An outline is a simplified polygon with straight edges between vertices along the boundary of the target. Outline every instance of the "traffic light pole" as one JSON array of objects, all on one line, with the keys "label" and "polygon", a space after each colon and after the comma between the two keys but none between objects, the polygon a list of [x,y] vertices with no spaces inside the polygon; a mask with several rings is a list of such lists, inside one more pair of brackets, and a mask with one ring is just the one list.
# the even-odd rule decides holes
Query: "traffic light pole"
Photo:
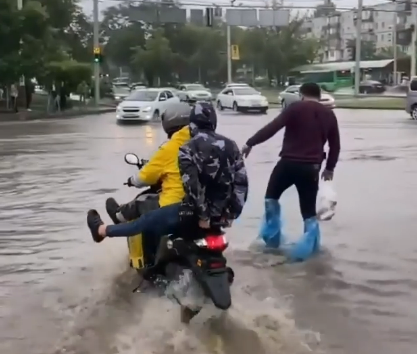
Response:
[{"label": "traffic light pole", "polygon": [[[94,19],[93,28],[93,36],[94,48],[99,48],[99,11],[98,0],[93,0],[93,21]],[[96,106],[98,106],[100,101],[100,62],[98,61],[94,61],[94,101]]]},{"label": "traffic light pole", "polygon": [[232,68],[231,49],[231,29],[230,25],[227,25],[227,82],[230,83],[232,82]]},{"label": "traffic light pole", "polygon": [[362,22],[362,16],[363,4],[363,0],[358,0],[357,20],[356,25],[356,47],[355,70],[355,79],[354,94],[356,97],[359,93],[360,81],[360,73],[361,51],[361,44]]}]

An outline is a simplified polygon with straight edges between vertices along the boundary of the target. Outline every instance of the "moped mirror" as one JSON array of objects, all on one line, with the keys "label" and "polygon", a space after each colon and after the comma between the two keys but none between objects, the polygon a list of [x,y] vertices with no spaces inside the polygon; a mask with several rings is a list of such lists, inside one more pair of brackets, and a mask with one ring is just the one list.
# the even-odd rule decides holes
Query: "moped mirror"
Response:
[{"label": "moped mirror", "polygon": [[131,153],[127,153],[124,158],[125,162],[128,164],[138,166],[140,162],[138,156],[135,154]]}]

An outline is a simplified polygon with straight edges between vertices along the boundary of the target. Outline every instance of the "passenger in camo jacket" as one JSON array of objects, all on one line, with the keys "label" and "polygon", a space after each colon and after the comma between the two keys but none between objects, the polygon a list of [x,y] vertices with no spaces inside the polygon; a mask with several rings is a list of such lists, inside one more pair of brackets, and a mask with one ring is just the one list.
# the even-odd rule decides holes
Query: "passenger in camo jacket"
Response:
[{"label": "passenger in camo jacket", "polygon": [[248,188],[248,180],[243,158],[236,143],[232,140],[215,132],[217,124],[217,114],[211,105],[199,102],[190,113],[190,125],[191,139],[180,148],[179,155],[179,167],[186,195],[184,204],[188,204],[198,218],[200,228],[210,228],[210,221],[222,220],[230,225],[241,213],[247,198]]}]

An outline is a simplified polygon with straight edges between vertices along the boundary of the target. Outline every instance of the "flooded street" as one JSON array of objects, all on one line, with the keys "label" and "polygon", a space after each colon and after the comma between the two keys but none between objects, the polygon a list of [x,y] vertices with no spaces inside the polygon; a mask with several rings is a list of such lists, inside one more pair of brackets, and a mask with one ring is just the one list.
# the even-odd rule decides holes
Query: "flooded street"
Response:
[{"label": "flooded street", "polygon": [[[226,256],[236,273],[230,317],[220,330],[213,324],[197,317],[195,325],[187,329],[179,324],[177,306],[165,299],[145,294],[131,294],[137,280],[127,265],[126,240],[107,240],[99,245],[93,243],[85,222],[87,209],[96,207],[109,222],[104,209],[104,199],[114,195],[121,202],[130,200],[136,193],[122,184],[136,170],[124,162],[123,155],[129,151],[145,159],[166,139],[159,124],[117,126],[114,114],[66,120],[51,120],[0,124],[0,354],[83,354],[178,353],[267,354],[272,353],[295,354],[307,352],[306,346],[331,354],[413,354],[417,345],[417,212],[417,126],[402,111],[336,110],[341,131],[342,154],[334,175],[338,197],[337,214],[332,221],[322,223],[323,252],[319,257],[304,264],[278,265],[276,256],[263,254],[253,243],[256,238],[263,209],[263,199],[269,175],[276,162],[282,138],[282,133],[254,149],[247,162],[250,180],[250,196],[243,215],[229,232],[230,246]],[[270,110],[267,116],[221,113],[217,130],[237,141],[240,146],[258,129],[276,114],[278,110]],[[282,198],[286,233],[295,238],[303,231],[296,190],[291,188]]]}]

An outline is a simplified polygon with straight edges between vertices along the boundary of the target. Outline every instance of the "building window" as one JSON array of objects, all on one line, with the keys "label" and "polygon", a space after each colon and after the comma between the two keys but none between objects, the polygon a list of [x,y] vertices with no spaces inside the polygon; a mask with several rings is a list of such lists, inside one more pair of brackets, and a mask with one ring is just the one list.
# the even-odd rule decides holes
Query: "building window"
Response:
[{"label": "building window", "polygon": [[378,29],[378,23],[375,23],[375,29]]},{"label": "building window", "polygon": [[381,41],[384,41],[384,34],[381,34]]},{"label": "building window", "polygon": [[381,28],[385,28],[385,22],[382,22],[381,24]]}]

